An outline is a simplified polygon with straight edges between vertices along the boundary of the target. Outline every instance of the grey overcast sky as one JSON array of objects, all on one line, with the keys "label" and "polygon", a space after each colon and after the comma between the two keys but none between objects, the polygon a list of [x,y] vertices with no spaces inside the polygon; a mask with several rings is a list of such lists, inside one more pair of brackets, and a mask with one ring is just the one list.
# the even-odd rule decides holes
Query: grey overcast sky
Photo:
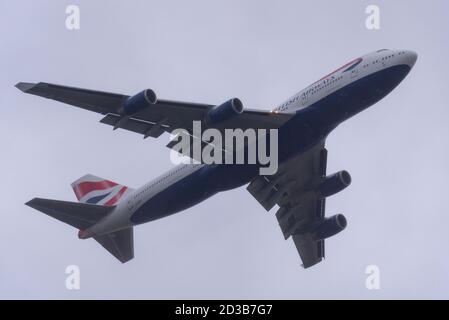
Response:
[{"label": "grey overcast sky", "polygon": [[[449,1],[359,1],[210,1],[0,0],[0,106],[1,182],[0,298],[47,299],[116,298],[363,298],[449,298],[448,134],[449,130],[448,60],[449,54]],[[129,94],[150,87],[162,98],[219,104],[231,97],[239,97],[248,107],[268,110],[324,75],[356,57],[381,48],[410,49],[418,52],[419,60],[409,76],[394,92],[378,104],[340,126],[328,139],[329,172],[346,169],[353,175],[353,184],[345,191],[328,200],[327,214],[344,213],[349,221],[347,230],[326,242],[326,261],[311,269],[303,270],[292,241],[284,241],[273,212],[267,213],[243,188],[220,194],[185,212],[138,227],[135,231],[135,259],[123,266],[94,241],[79,241],[75,230],[25,206],[25,202],[37,196],[75,202],[70,183],[88,172],[135,188],[171,167],[166,136],[153,140],[123,131],[112,132],[111,128],[98,123],[98,115],[55,102],[23,94],[13,87],[19,81],[37,82],[42,81]],[[81,30],[72,32],[65,28],[65,8],[71,4],[79,5],[81,12]],[[65,266],[77,264],[81,271],[81,291],[70,291],[65,288]],[[365,7],[376,3],[381,9],[381,30],[370,31],[365,28]],[[367,290],[365,269],[369,264],[380,267],[381,290]]]}]

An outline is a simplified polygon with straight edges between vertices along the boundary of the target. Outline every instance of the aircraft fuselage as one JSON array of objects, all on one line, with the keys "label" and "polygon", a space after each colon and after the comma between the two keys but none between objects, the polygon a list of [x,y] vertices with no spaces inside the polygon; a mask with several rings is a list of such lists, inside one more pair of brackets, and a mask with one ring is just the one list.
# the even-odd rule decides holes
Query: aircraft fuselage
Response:
[{"label": "aircraft fuselage", "polygon": [[[376,103],[390,93],[409,73],[417,58],[416,53],[409,51],[380,50],[350,62],[301,91],[274,109],[273,112],[295,114],[292,118],[279,128],[279,164],[307,150],[325,139],[327,135],[341,123]],[[258,175],[258,165],[210,165],[196,164],[194,165],[179,165],[130,194],[117,205],[116,212],[92,227],[89,234],[105,234],[115,230],[155,220],[180,212],[197,204],[217,193],[245,185]]]}]

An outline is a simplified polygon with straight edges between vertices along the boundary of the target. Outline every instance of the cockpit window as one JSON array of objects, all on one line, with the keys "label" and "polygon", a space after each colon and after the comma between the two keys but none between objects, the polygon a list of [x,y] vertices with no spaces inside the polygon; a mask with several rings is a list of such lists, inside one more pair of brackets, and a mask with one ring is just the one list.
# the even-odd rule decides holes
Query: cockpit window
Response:
[{"label": "cockpit window", "polygon": [[378,50],[377,53],[385,51],[388,51],[388,49],[380,49],[382,50]]}]

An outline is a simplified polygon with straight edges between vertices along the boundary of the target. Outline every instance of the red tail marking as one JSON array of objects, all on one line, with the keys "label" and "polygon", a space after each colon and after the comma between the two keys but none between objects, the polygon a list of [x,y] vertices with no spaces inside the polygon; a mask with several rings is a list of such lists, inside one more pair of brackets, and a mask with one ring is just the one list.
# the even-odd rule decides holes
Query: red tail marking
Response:
[{"label": "red tail marking", "polygon": [[92,182],[82,182],[74,186],[73,188],[77,198],[79,200],[87,194],[92,191],[97,190],[102,190],[110,188],[117,186],[117,183],[111,182],[113,181],[103,180],[104,181]]},{"label": "red tail marking", "polygon": [[115,205],[120,198],[121,198],[128,188],[126,187],[122,187],[119,192],[112,198],[107,202],[103,205],[107,206],[111,206]]}]

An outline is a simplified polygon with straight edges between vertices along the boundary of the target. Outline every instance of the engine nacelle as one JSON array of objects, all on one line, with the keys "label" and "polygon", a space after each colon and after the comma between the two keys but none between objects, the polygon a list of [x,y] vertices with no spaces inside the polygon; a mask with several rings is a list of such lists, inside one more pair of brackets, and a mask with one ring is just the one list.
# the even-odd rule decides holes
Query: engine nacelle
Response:
[{"label": "engine nacelle", "polygon": [[333,236],[337,234],[345,229],[347,225],[347,221],[344,215],[338,214],[326,219],[317,227],[313,233],[315,240],[323,240]]},{"label": "engine nacelle", "polygon": [[215,107],[208,111],[204,122],[208,125],[212,125],[220,123],[230,119],[242,113],[243,111],[243,104],[239,99],[235,98],[226,102],[221,105]]},{"label": "engine nacelle", "polygon": [[351,184],[351,178],[350,174],[346,171],[341,171],[339,172],[334,174],[330,176],[326,177],[325,181],[320,185],[319,190],[321,196],[324,197],[328,197],[333,195],[341,191],[347,187]]},{"label": "engine nacelle", "polygon": [[135,114],[140,111],[156,103],[157,101],[157,97],[154,91],[150,89],[148,89],[126,99],[123,103],[121,113],[124,115],[129,116]]}]

